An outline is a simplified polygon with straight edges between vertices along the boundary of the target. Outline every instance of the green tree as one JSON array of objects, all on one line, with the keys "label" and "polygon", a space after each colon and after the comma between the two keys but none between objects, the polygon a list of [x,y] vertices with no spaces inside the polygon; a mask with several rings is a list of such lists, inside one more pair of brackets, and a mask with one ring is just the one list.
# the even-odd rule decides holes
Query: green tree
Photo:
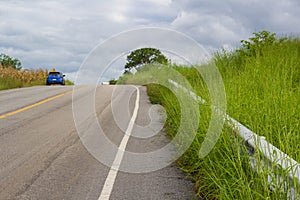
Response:
[{"label": "green tree", "polygon": [[147,64],[153,64],[155,63],[166,64],[168,63],[168,59],[162,54],[160,50],[153,48],[140,48],[130,53],[127,57],[127,62],[125,65],[125,74],[130,73],[131,70],[134,69],[138,70],[138,69]]},{"label": "green tree", "polygon": [[275,33],[271,33],[268,31],[264,30],[260,32],[255,32],[253,33],[254,37],[250,37],[249,40],[242,40],[241,43],[241,49],[237,50],[238,54],[239,52],[241,56],[253,56],[262,55],[263,50],[271,46],[272,45],[276,45],[281,43],[287,39],[288,38],[285,38],[277,39]]},{"label": "green tree", "polygon": [[0,64],[4,67],[11,67],[18,70],[22,69],[21,63],[18,59],[14,58],[11,58],[11,57],[7,55],[2,53],[1,55],[0,53]]}]

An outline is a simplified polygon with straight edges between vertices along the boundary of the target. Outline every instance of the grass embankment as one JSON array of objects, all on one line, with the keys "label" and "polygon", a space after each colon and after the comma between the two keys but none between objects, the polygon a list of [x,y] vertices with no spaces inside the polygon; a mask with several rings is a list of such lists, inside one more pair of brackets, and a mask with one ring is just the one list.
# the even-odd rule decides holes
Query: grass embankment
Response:
[{"label": "grass embankment", "polygon": [[298,162],[300,162],[300,39],[291,39],[276,45],[269,46],[252,56],[245,57],[240,60],[235,60],[233,55],[227,54],[220,54],[216,56],[216,63],[222,75],[226,89],[227,101],[227,113],[245,125],[258,134],[266,137],[267,141],[271,143],[292,157]]},{"label": "grass embankment", "polygon": [[[48,71],[46,70],[39,69],[37,70],[18,70],[11,67],[2,67],[0,64],[0,90],[16,88],[32,86],[41,85],[45,85],[46,77],[47,79]],[[67,80],[65,81],[66,85],[73,85],[72,81]]]},{"label": "grass embankment", "polygon": [[[215,54],[215,62],[222,76],[225,85],[227,104],[227,113],[259,135],[265,136],[267,141],[271,143],[300,163],[300,42],[297,38],[283,41],[248,49],[242,51],[226,52]],[[199,150],[206,134],[211,115],[210,105],[199,106],[201,115],[195,139],[190,147],[178,161],[180,168],[195,180],[196,193],[206,199],[287,199],[287,192],[279,189],[270,190],[267,178],[268,172],[257,173],[251,169],[246,149],[242,152],[240,148],[245,148],[239,137],[234,137],[231,127],[225,126],[221,135],[216,145],[209,155],[202,159],[198,157]],[[166,109],[168,117],[165,126],[168,134],[172,137],[177,133],[181,118],[181,109],[176,96],[167,88],[157,84],[147,84],[149,96],[152,102],[162,104]],[[203,98],[209,101],[209,94],[197,70],[190,67],[173,67],[188,80],[195,92]],[[122,82],[138,83],[141,78],[154,79],[156,74],[142,71],[133,76],[126,76],[121,78]]]}]

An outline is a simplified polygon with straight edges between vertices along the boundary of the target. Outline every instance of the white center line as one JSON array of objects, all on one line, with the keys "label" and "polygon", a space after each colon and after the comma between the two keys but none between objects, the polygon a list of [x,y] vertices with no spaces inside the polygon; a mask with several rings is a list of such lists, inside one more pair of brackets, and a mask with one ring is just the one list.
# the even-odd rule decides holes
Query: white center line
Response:
[{"label": "white center line", "polygon": [[137,92],[134,111],[126,131],[122,140],[119,146],[118,151],[109,172],[101,192],[100,196],[97,200],[109,200],[115,181],[121,163],[123,158],[126,147],[132,131],[137,115],[139,107],[139,101],[140,95],[138,87],[134,86],[132,86],[136,88]]}]

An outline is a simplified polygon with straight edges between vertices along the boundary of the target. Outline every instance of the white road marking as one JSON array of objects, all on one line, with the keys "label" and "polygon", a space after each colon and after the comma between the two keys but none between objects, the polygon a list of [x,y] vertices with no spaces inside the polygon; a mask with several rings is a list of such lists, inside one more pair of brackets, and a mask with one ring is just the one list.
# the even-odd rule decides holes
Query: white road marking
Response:
[{"label": "white road marking", "polygon": [[140,95],[138,87],[134,86],[136,88],[137,92],[134,111],[126,131],[122,140],[119,146],[118,151],[109,172],[101,192],[100,196],[97,200],[109,200],[115,181],[119,168],[123,158],[126,147],[132,131],[137,115],[139,107],[139,101]]}]

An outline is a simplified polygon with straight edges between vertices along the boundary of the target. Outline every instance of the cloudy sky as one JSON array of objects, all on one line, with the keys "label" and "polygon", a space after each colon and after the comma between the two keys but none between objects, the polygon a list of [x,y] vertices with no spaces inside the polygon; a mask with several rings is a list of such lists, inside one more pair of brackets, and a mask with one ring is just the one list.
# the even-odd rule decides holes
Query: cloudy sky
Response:
[{"label": "cloudy sky", "polygon": [[[268,30],[281,35],[299,35],[300,29],[300,0],[211,0],[107,0],[91,0],[87,1],[81,0],[0,0],[0,53],[4,53],[21,60],[23,68],[38,68],[49,69],[54,67],[66,73],[69,78],[74,79],[74,75],[88,54],[95,46],[116,34],[133,29],[147,27],[160,27],[179,31],[194,39],[210,51],[224,47],[230,49],[238,46],[240,40],[249,38],[254,31]],[[116,78],[119,71],[115,69],[114,73],[109,74],[107,78]],[[122,65],[122,61],[116,64]]]}]

